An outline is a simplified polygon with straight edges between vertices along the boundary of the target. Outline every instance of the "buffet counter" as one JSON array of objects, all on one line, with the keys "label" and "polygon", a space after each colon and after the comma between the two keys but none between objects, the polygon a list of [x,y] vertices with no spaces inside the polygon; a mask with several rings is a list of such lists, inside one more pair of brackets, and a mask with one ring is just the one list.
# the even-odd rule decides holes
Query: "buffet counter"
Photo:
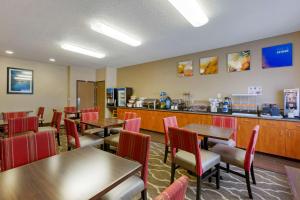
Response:
[{"label": "buffet counter", "polygon": [[[273,119],[258,117],[235,116],[237,119],[238,124],[237,129],[237,146],[241,148],[247,148],[251,133],[254,126],[258,124],[260,125],[260,131],[256,149],[257,151],[270,154],[296,159],[300,159],[300,148],[297,147],[300,143],[300,120],[294,119]],[[136,112],[138,116],[142,118],[141,128],[147,130],[164,133],[163,122],[163,117],[176,116],[180,127],[184,126],[191,123],[212,124],[212,116],[217,115],[234,116],[230,114],[202,112],[196,112],[172,110],[165,110],[157,109],[157,110],[141,108],[124,108],[121,107],[117,108],[118,118],[123,119],[125,112]]]}]

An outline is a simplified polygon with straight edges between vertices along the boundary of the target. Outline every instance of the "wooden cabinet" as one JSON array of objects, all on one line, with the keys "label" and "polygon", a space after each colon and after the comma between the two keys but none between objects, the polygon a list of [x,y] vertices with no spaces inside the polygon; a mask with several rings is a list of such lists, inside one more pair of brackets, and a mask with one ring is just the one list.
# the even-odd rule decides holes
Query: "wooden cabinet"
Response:
[{"label": "wooden cabinet", "polygon": [[273,120],[266,120],[260,119],[259,122],[260,127],[259,136],[259,141],[257,144],[256,149],[261,152],[268,153],[281,156],[285,156],[286,154],[286,143],[285,139],[286,135],[286,122]]},{"label": "wooden cabinet", "polygon": [[252,132],[253,128],[259,123],[258,120],[259,119],[243,118],[238,118],[237,121],[238,125],[237,136],[237,147],[246,149],[250,140],[250,139]]},{"label": "wooden cabinet", "polygon": [[300,159],[300,124],[296,122],[287,122],[287,127],[285,140],[286,144],[286,157],[297,159]]},{"label": "wooden cabinet", "polygon": [[[260,130],[258,140],[256,146],[256,151],[265,153],[297,159],[300,159],[300,122],[291,122],[276,120],[262,119],[239,117],[237,119],[238,126],[237,133],[237,147],[246,149],[248,145],[254,127],[259,124],[260,126]],[[163,117],[173,116],[177,117],[179,127],[182,127],[188,124],[195,123],[212,125],[212,114],[199,114],[179,112],[172,112],[156,110],[122,108],[118,108],[118,119],[124,119],[124,112],[136,112],[138,116],[142,118],[141,128],[147,130],[164,133],[163,122]]]}]

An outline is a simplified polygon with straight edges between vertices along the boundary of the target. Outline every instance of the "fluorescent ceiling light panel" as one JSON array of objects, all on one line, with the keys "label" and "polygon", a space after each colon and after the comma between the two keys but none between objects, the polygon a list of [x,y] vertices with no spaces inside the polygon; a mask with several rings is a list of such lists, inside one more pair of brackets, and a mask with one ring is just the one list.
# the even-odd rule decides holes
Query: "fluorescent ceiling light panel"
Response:
[{"label": "fluorescent ceiling light panel", "polygon": [[10,50],[6,50],[5,53],[8,54],[14,54],[14,52]]},{"label": "fluorescent ceiling light panel", "polygon": [[97,32],[105,35],[112,38],[120,41],[134,47],[141,45],[141,41],[135,39],[122,32],[115,29],[105,24],[101,23],[95,23],[91,25],[91,29]]},{"label": "fluorescent ceiling light panel", "polygon": [[77,53],[82,54],[89,56],[98,58],[100,59],[105,57],[105,54],[97,52],[83,48],[75,45],[69,44],[62,44],[61,47],[63,49]]},{"label": "fluorescent ceiling light panel", "polygon": [[208,18],[204,12],[202,8],[197,1],[198,0],[168,0],[184,17],[185,19],[195,27],[199,27],[204,25],[208,22]]},{"label": "fluorescent ceiling light panel", "polygon": [[49,58],[50,63],[51,62],[55,62],[56,60],[53,58]]}]

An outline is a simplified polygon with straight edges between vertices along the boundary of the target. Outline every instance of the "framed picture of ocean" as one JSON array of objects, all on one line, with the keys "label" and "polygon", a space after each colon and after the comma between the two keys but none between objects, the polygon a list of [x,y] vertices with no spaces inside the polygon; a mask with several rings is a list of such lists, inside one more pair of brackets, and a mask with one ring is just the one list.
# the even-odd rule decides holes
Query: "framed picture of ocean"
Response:
[{"label": "framed picture of ocean", "polygon": [[293,47],[292,43],[287,43],[289,44],[285,44],[268,47],[262,48],[262,68],[265,69],[270,68],[287,67],[291,67],[293,64]]},{"label": "framed picture of ocean", "polygon": [[24,69],[8,67],[7,70],[7,93],[10,94],[33,94],[33,70]]}]

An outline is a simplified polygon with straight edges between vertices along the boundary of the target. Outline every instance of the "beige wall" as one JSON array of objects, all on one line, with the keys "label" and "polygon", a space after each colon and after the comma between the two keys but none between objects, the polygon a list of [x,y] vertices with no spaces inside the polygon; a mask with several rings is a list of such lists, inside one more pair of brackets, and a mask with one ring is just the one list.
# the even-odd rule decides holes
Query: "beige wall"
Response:
[{"label": "beige wall", "polygon": [[[50,121],[52,116],[52,108],[63,109],[67,102],[67,68],[63,66],[59,66],[51,64],[37,62],[11,58],[5,57],[0,57],[0,112],[12,111],[33,110],[35,114],[39,106],[46,106],[45,117],[46,121]],[[7,94],[6,92],[7,82],[7,67],[14,67],[21,68],[30,69],[34,70],[34,95],[23,95]]]},{"label": "beige wall", "polygon": [[[159,97],[160,91],[166,91],[171,98],[178,98],[182,97],[182,93],[189,91],[192,95],[192,99],[203,100],[207,100],[211,97],[216,97],[217,93],[221,93],[223,97],[235,93],[247,93],[248,86],[262,86],[263,90],[263,95],[258,98],[259,103],[278,103],[282,106],[283,102],[282,91],[285,88],[296,88],[300,87],[300,32],[290,34],[256,41],[233,46],[187,55],[162,60],[118,69],[117,74],[117,87],[133,87],[135,95],[146,97]],[[294,66],[290,67],[273,69],[262,69],[261,56],[261,48],[279,44],[287,43],[292,41],[293,45],[294,60],[293,61]],[[226,69],[226,53],[242,51],[243,50],[251,50],[251,71],[227,73]],[[199,58],[209,56],[219,56],[219,73],[214,75],[206,75],[204,76],[199,74]],[[176,73],[176,67],[178,62],[193,59],[194,73],[194,77],[178,77]],[[178,48],[174,42],[174,48]]]}]

